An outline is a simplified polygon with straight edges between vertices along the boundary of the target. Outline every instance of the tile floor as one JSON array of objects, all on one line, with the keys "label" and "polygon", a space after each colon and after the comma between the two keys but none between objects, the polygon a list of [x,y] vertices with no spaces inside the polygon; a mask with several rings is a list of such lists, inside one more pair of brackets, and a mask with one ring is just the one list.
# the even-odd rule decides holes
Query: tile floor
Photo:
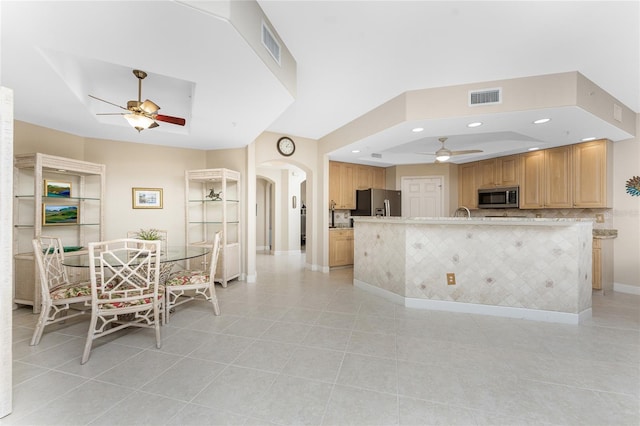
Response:
[{"label": "tile floor", "polygon": [[593,319],[578,327],[475,315],[415,310],[398,306],[353,287],[351,269],[335,270],[328,274],[303,270],[304,257],[258,255],[258,283],[234,282],[218,292],[222,315],[215,318],[208,304],[185,304],[163,329],[163,347],[155,350],[153,335],[147,330],[128,331],[108,340],[97,341],[87,365],[79,364],[87,324],[84,319],[48,329],[37,348],[28,345],[36,317],[27,308],[14,311],[13,341],[14,413],[0,420],[0,425],[145,425],[290,425],[424,425],[428,424],[467,425],[573,424],[578,425],[640,425],[640,296],[621,294],[593,295]]}]

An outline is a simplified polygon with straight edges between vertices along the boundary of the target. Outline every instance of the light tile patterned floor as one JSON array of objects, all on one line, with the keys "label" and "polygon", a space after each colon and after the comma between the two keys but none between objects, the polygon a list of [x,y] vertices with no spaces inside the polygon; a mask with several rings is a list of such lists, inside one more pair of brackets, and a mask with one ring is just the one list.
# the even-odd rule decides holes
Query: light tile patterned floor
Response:
[{"label": "light tile patterned floor", "polygon": [[0,421],[0,425],[133,425],[137,424],[204,425],[348,425],[476,425],[568,424],[577,425],[640,425],[640,297],[618,293],[605,296],[593,294],[593,319],[581,326],[561,325],[475,315],[415,310],[398,306],[353,287],[351,269],[335,270],[328,274],[303,270],[303,257],[258,255],[258,283],[235,282],[218,291],[222,315],[215,318],[208,304],[186,304],[172,316],[170,324],[163,328],[163,347],[155,350],[153,335],[146,330],[125,332],[115,337],[98,340],[87,364],[79,365],[87,324],[84,319],[48,329],[37,348],[28,345],[36,318],[27,308],[14,312],[14,412]]}]

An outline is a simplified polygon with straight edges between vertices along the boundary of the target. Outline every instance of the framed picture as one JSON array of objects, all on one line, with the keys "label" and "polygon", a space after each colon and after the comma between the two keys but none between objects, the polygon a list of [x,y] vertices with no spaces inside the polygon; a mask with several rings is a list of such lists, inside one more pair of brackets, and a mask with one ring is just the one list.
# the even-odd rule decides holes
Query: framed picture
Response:
[{"label": "framed picture", "polygon": [[71,198],[71,182],[67,182],[48,180],[44,180],[44,194],[46,197],[59,198]]},{"label": "framed picture", "polygon": [[163,209],[163,190],[160,188],[132,188],[132,207],[135,209],[143,208],[146,209]]},{"label": "framed picture", "polygon": [[71,225],[78,224],[78,206],[49,204],[43,204],[43,225],[47,226],[50,225]]}]

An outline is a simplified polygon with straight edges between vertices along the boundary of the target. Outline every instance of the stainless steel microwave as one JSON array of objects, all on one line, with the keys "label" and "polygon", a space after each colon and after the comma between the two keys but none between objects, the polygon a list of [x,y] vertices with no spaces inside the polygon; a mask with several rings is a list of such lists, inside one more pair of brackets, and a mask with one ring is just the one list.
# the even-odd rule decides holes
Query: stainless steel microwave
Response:
[{"label": "stainless steel microwave", "polygon": [[502,188],[478,189],[478,208],[519,208],[519,187],[505,187]]}]

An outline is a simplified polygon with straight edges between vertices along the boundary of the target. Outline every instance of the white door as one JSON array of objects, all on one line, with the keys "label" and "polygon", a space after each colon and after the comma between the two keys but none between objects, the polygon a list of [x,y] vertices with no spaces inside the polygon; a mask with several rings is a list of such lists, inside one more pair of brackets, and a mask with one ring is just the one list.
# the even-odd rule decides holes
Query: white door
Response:
[{"label": "white door", "polygon": [[443,216],[443,177],[402,177],[401,181],[402,199],[402,208],[403,216],[410,217],[439,217]]}]

